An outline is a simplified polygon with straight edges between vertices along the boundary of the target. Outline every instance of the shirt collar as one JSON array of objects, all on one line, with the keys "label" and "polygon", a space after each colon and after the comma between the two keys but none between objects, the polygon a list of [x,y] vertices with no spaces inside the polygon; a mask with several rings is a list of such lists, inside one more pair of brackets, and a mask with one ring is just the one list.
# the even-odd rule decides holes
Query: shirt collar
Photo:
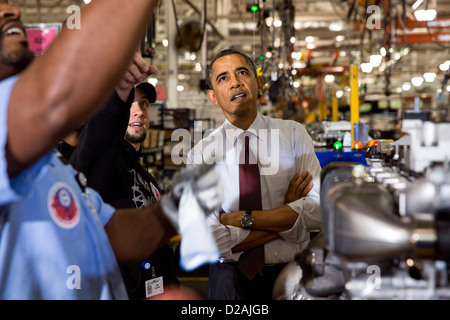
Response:
[{"label": "shirt collar", "polygon": [[[243,130],[235,126],[230,122],[226,118],[223,125],[223,132],[225,135],[228,142],[234,145],[236,141],[243,133],[247,133],[251,135],[255,135],[260,141],[265,142],[267,137],[267,133],[265,136],[260,134],[262,128],[268,130],[264,126],[264,122],[261,114],[257,113],[256,118],[247,130]],[[227,130],[233,130],[235,134],[227,134]]]}]

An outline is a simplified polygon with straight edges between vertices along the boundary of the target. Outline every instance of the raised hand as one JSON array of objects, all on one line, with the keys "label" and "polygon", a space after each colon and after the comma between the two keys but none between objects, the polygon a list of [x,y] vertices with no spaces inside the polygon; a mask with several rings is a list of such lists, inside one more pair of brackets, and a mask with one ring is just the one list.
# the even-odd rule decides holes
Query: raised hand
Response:
[{"label": "raised hand", "polygon": [[137,84],[143,81],[151,75],[157,73],[158,69],[155,65],[148,65],[143,58],[141,54],[140,46],[138,46],[134,53],[133,58],[123,76],[119,83],[117,84],[115,89],[120,98],[124,101],[126,101],[133,87]]}]

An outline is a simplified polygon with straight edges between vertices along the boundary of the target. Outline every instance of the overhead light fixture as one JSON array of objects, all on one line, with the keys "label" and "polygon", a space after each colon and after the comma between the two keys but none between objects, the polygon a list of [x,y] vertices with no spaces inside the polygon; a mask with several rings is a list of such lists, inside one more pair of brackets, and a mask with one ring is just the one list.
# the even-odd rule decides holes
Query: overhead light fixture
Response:
[{"label": "overhead light fixture", "polygon": [[447,61],[439,65],[439,69],[442,71],[448,71],[450,67],[450,60]]},{"label": "overhead light fixture", "polygon": [[299,61],[295,61],[294,63],[293,61],[292,67],[295,69],[302,69],[306,67],[306,63],[304,62]]},{"label": "overhead light fixture", "polygon": [[361,71],[365,73],[370,73],[372,71],[373,67],[371,63],[362,63],[361,66]]},{"label": "overhead light fixture", "polygon": [[279,47],[281,44],[281,39],[280,37],[276,37],[274,42],[274,46],[277,47]]},{"label": "overhead light fixture", "polygon": [[273,20],[272,17],[269,17],[265,19],[266,23],[266,24],[268,27],[272,27],[272,25],[275,27],[281,27],[282,25],[282,21],[278,19]]},{"label": "overhead light fixture", "polygon": [[402,86],[402,90],[405,91],[409,91],[411,88],[411,84],[409,82],[405,82]]},{"label": "overhead light fixture", "polygon": [[302,53],[300,52],[295,52],[295,51],[291,53],[291,58],[295,60],[300,60],[302,56]]},{"label": "overhead light fixture", "polygon": [[410,48],[408,47],[404,47],[406,48],[401,49],[401,55],[404,56],[408,55],[410,51]]},{"label": "overhead light fixture", "polygon": [[154,78],[150,78],[146,81],[149,83],[153,85],[154,86],[156,86],[157,82],[158,84],[158,79]]},{"label": "overhead light fixture", "polygon": [[370,64],[374,67],[379,67],[381,65],[382,59],[382,55],[371,55],[370,58]]},{"label": "overhead light fixture", "polygon": [[429,10],[416,10],[414,13],[415,18],[419,21],[429,21],[434,20],[437,14],[436,10],[432,9],[427,9]]},{"label": "overhead light fixture", "polygon": [[335,76],[330,74],[329,74],[327,75],[326,75],[324,79],[326,83],[330,83],[334,82],[335,78]]},{"label": "overhead light fixture", "polygon": [[340,22],[332,22],[331,24],[330,22],[329,29],[331,31],[336,31],[338,32],[343,30],[344,28],[343,24]]},{"label": "overhead light fixture", "polygon": [[413,77],[411,80],[412,84],[417,87],[421,86],[424,80],[424,78],[422,77]]},{"label": "overhead light fixture", "polygon": [[423,76],[426,82],[432,82],[434,81],[436,77],[436,73],[432,73],[428,72],[430,73],[424,73],[424,75]]},{"label": "overhead light fixture", "polygon": [[282,25],[282,21],[280,20],[275,20],[273,24],[274,24],[275,27],[281,27]]}]

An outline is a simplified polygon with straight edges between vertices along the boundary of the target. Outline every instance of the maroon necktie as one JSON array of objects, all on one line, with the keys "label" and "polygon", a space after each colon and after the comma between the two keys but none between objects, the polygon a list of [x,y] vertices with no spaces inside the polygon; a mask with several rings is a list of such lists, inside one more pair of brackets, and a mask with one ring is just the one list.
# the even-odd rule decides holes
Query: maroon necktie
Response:
[{"label": "maroon necktie", "polygon": [[[261,192],[259,168],[257,163],[250,164],[250,158],[249,137],[245,136],[245,158],[244,163],[239,163],[239,186],[240,190],[239,209],[242,210],[262,210]],[[248,279],[252,280],[264,266],[264,245],[260,245],[260,246],[247,250],[240,256],[238,263],[238,267]]]}]

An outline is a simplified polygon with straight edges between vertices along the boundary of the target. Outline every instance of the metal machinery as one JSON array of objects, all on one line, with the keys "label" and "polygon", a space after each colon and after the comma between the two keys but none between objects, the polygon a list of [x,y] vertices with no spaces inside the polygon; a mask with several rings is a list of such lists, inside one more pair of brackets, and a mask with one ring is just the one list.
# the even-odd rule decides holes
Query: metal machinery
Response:
[{"label": "metal machinery", "polygon": [[323,147],[332,149],[334,142],[339,140],[343,143],[343,147],[351,147],[351,141],[344,142],[346,135],[350,135],[351,129],[351,121],[324,121],[315,124],[320,126],[316,130],[317,132],[314,137],[315,147]]},{"label": "metal machinery", "polygon": [[435,123],[418,120],[404,120],[402,125],[403,137],[393,142],[380,141],[366,151],[367,166],[351,162],[332,162],[323,168],[321,179],[321,204],[323,223],[322,232],[313,239],[307,249],[297,255],[294,260],[281,273],[274,286],[274,299],[287,300],[318,299],[394,299],[409,300],[450,299],[449,266],[450,252],[450,123]]}]

